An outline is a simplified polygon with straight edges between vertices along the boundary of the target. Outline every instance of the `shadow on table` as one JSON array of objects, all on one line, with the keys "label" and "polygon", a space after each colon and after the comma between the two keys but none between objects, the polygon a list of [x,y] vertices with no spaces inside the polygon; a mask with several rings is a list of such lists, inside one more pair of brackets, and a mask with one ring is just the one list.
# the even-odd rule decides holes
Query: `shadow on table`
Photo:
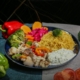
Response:
[{"label": "shadow on table", "polygon": [[10,80],[9,76],[7,75],[1,78],[0,79],[1,80]]}]

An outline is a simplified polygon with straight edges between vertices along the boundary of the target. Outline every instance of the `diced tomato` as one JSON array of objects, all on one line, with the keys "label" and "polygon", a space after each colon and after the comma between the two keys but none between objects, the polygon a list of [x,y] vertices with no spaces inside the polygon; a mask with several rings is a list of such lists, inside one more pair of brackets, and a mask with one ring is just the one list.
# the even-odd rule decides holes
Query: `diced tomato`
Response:
[{"label": "diced tomato", "polygon": [[80,80],[80,68],[76,70],[75,69],[76,79],[76,80]]},{"label": "diced tomato", "polygon": [[32,49],[35,49],[37,47],[35,46],[31,46]]},{"label": "diced tomato", "polygon": [[72,69],[68,68],[66,69],[65,69],[62,71],[61,72],[63,76],[64,80],[76,80],[75,71]]},{"label": "diced tomato", "polygon": [[37,47],[33,46],[30,46],[30,48],[31,48],[33,52],[35,52],[35,48]]},{"label": "diced tomato", "polygon": [[54,75],[53,80],[64,80],[64,79],[61,72],[58,72]]}]

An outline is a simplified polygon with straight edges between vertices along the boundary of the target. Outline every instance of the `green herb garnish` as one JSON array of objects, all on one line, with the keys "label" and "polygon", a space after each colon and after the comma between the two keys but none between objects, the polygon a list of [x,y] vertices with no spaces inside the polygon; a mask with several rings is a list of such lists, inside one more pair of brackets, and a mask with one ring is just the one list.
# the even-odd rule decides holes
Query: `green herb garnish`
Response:
[{"label": "green herb garnish", "polygon": [[57,29],[53,30],[53,35],[56,37],[61,35],[62,34],[62,30],[60,29]]}]

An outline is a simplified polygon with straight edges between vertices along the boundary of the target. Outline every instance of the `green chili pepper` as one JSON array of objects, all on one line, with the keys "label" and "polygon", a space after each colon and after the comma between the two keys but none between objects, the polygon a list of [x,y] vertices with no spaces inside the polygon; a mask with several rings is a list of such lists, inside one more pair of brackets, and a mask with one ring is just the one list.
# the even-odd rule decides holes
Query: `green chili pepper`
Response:
[{"label": "green chili pepper", "polygon": [[6,75],[6,71],[9,67],[8,59],[1,53],[0,54],[0,77],[4,77]]}]

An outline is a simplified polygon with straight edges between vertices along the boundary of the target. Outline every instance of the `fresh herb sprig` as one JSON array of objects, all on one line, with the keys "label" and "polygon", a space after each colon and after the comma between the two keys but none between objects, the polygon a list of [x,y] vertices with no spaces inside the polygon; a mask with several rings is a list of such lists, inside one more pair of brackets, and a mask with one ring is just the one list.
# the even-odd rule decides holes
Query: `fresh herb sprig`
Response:
[{"label": "fresh herb sprig", "polygon": [[56,37],[61,35],[62,34],[62,30],[60,29],[57,29],[53,30],[53,35]]}]

